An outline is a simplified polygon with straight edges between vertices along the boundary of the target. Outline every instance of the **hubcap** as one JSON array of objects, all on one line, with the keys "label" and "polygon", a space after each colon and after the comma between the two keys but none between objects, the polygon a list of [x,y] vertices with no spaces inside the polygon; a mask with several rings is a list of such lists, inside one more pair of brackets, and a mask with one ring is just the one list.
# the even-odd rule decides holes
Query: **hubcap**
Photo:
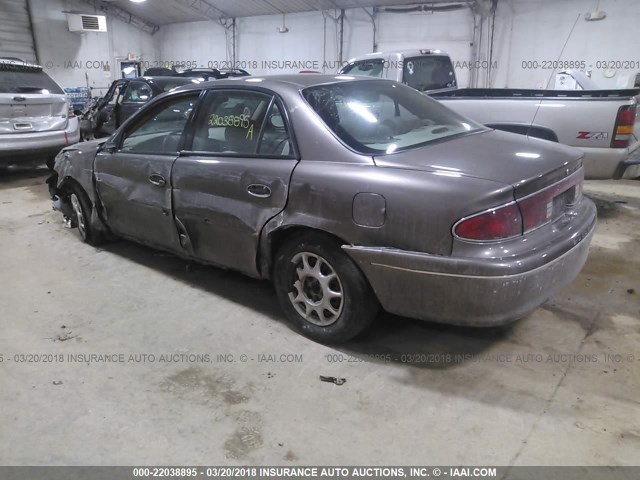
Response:
[{"label": "hubcap", "polygon": [[342,285],[340,279],[332,266],[321,256],[308,252],[300,252],[291,260],[296,266],[293,288],[288,295],[293,306],[304,319],[319,326],[328,326],[336,322],[342,311],[344,302]]},{"label": "hubcap", "polygon": [[86,228],[85,221],[80,202],[76,194],[75,193],[71,195],[71,202],[76,218],[77,223],[77,227],[82,237],[82,238],[86,238]]}]

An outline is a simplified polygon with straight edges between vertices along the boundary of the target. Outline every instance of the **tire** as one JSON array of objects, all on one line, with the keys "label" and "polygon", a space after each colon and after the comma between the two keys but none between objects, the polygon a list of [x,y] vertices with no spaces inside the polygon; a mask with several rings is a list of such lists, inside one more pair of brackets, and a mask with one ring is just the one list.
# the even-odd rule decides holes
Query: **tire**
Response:
[{"label": "tire", "polygon": [[51,156],[46,159],[45,163],[47,167],[50,171],[52,171],[54,170],[55,160],[55,156]]},{"label": "tire", "polygon": [[102,243],[103,239],[101,232],[95,230],[90,223],[92,208],[91,203],[87,195],[81,187],[73,184],[68,198],[74,212],[74,222],[77,228],[80,237],[83,242],[94,246]]},{"label": "tire", "polygon": [[274,264],[273,277],[278,299],[287,317],[297,330],[310,339],[322,343],[342,343],[354,338],[369,327],[380,308],[378,301],[367,280],[352,260],[341,249],[339,243],[329,236],[314,234],[297,235],[286,241],[278,251]]}]

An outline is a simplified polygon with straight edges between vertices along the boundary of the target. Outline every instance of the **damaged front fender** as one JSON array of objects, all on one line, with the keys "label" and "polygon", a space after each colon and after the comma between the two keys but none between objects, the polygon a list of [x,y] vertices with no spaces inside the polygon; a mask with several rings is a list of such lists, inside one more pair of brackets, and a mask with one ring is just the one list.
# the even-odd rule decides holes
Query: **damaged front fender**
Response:
[{"label": "damaged front fender", "polygon": [[90,219],[91,226],[97,231],[108,232],[106,225],[102,222],[97,207],[99,203],[93,183],[93,166],[95,157],[101,145],[105,143],[107,139],[99,139],[92,141],[80,143],[65,148],[55,157],[54,172],[47,180],[54,209],[59,211],[65,216],[65,220],[74,218],[74,214],[69,199],[70,194],[77,189],[81,189],[90,200],[92,208]]}]

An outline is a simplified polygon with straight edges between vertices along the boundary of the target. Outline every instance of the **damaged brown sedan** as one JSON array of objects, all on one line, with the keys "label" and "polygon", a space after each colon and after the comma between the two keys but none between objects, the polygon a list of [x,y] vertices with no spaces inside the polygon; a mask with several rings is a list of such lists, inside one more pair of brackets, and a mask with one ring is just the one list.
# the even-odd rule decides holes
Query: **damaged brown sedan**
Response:
[{"label": "damaged brown sedan", "polygon": [[391,81],[340,76],[302,75],[231,79],[182,87],[155,99],[131,118],[110,138],[65,148],[57,157],[54,176],[50,181],[55,206],[91,245],[111,236],[122,237],[201,262],[235,269],[255,278],[272,279],[284,313],[303,334],[322,342],[345,342],[367,328],[381,307],[394,314],[455,324],[485,326],[509,322],[525,316],[572,281],[584,264],[596,222],[595,205],[582,195],[583,171],[580,152],[557,144],[493,130],[477,125],[412,89]]}]

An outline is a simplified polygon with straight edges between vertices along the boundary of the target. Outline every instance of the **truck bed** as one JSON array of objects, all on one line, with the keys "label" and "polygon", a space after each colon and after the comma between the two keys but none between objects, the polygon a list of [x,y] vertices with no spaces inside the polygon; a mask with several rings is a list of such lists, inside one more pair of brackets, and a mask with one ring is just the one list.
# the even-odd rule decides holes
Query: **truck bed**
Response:
[{"label": "truck bed", "polygon": [[429,93],[431,97],[446,98],[454,97],[477,98],[574,98],[578,99],[582,98],[586,99],[595,98],[629,98],[640,95],[640,89],[620,89],[598,90],[549,90],[527,89],[510,89],[488,88],[465,88],[459,89]]},{"label": "truck bed", "polygon": [[428,94],[453,110],[488,127],[552,141],[579,148],[585,153],[584,161],[586,177],[590,179],[617,178],[621,175],[640,175],[640,164],[627,172],[627,167],[639,163],[636,159],[636,150],[640,151],[640,118],[636,122],[627,148],[612,148],[612,141],[615,137],[617,117],[621,108],[635,106],[640,98],[640,89],[608,90],[546,90],[524,89],[467,88],[433,93]]}]

